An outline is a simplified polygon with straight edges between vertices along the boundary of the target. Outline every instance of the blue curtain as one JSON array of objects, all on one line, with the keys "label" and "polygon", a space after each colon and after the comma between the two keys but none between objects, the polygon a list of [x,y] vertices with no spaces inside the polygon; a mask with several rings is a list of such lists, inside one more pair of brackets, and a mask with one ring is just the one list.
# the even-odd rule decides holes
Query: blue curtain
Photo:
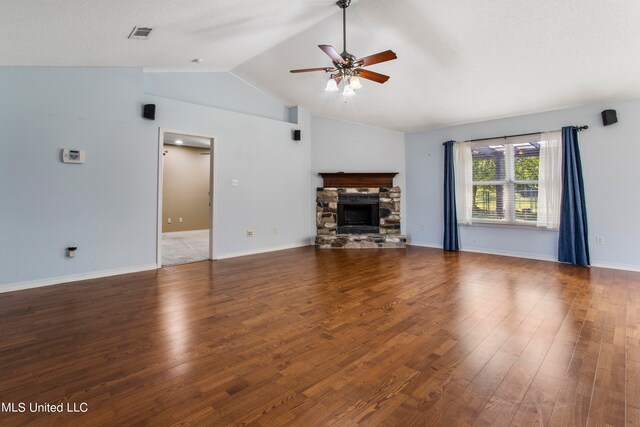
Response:
[{"label": "blue curtain", "polygon": [[454,141],[449,141],[444,143],[445,148],[444,163],[444,236],[443,249],[449,251],[459,251],[459,246],[458,229],[456,207],[455,184],[454,168],[453,147]]},{"label": "blue curtain", "polygon": [[562,179],[563,185],[562,189],[561,212],[559,234],[558,260],[564,262],[582,266],[590,266],[587,217],[581,161],[578,140],[578,129],[574,127],[562,127],[562,146],[563,156]]}]

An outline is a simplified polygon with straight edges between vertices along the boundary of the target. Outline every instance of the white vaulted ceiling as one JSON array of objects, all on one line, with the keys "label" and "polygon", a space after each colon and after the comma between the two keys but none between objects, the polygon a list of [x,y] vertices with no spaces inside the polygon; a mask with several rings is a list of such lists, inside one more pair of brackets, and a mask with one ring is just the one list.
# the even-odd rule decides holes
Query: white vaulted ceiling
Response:
[{"label": "white vaulted ceiling", "polygon": [[[226,71],[336,12],[337,7],[329,1],[318,0],[65,0],[0,0],[0,65],[138,66],[166,70],[207,70]],[[148,40],[127,40],[133,26],[150,27],[154,29]],[[196,65],[189,62],[196,58],[203,58],[206,62]]]},{"label": "white vaulted ceiling", "polygon": [[[361,90],[346,102],[339,93],[324,93],[325,73],[289,74],[288,69],[330,66],[330,60],[316,46],[329,43],[342,50],[341,13],[332,0],[222,0],[212,1],[92,0],[22,1],[0,0],[0,65],[28,65],[135,66],[163,70],[228,70],[289,105],[299,105],[316,114],[394,129],[410,131],[595,103],[603,100],[640,98],[640,2],[636,0],[605,2],[598,0],[359,0],[348,9],[348,51],[359,57],[392,48],[398,55],[398,60],[373,66],[369,69],[392,76],[384,86],[365,81]],[[135,24],[155,28],[149,40],[133,41],[125,39]],[[204,58],[205,64],[190,64],[191,58]]]}]

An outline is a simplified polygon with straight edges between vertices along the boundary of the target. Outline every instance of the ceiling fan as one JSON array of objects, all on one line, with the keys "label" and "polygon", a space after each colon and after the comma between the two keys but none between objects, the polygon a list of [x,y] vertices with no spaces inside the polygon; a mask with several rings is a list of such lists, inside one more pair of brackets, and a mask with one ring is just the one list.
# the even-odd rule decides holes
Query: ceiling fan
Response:
[{"label": "ceiling fan", "polygon": [[346,81],[343,92],[343,96],[350,96],[355,94],[354,89],[358,89],[362,87],[360,80],[362,78],[379,83],[385,83],[390,77],[386,75],[367,70],[363,68],[375,64],[392,60],[397,59],[397,55],[393,51],[389,50],[378,53],[358,59],[346,50],[346,9],[349,7],[351,0],[339,0],[335,3],[343,10],[343,51],[340,55],[332,45],[319,45],[318,47],[326,54],[330,57],[333,63],[333,67],[325,67],[302,69],[290,70],[291,73],[297,73],[321,71],[331,74],[326,86],[325,90],[330,91],[339,91],[338,86],[343,79]]}]

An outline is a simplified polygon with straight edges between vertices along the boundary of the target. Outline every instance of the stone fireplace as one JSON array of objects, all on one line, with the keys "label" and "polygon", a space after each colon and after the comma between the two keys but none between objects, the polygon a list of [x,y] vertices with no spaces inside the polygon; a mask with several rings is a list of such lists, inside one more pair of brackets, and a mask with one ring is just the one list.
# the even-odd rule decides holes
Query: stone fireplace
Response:
[{"label": "stone fireplace", "polygon": [[336,174],[322,173],[325,186],[317,189],[317,201],[316,222],[317,228],[316,247],[321,249],[330,248],[401,248],[406,246],[406,237],[401,235],[400,222],[400,205],[401,191],[399,187],[393,187],[393,177],[395,173],[357,174],[338,173]]}]

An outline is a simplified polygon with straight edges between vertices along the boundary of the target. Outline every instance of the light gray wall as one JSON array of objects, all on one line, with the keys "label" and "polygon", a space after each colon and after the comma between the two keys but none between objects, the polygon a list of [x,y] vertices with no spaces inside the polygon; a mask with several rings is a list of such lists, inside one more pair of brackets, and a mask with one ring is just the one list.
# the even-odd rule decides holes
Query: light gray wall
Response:
[{"label": "light gray wall", "polygon": [[[41,68],[9,67],[0,69],[0,211],[0,290],[105,273],[153,267],[156,262],[158,146],[158,127],[214,136],[217,156],[215,217],[217,256],[225,256],[289,246],[310,241],[313,212],[310,203],[310,116],[304,110],[298,110],[299,125],[143,94],[143,70],[126,68]],[[87,159],[84,165],[62,164],[59,157],[61,148],[86,149]],[[142,103],[157,103],[157,121],[141,118]],[[79,247],[76,259],[65,258],[65,248],[71,244]],[[291,141],[291,130],[302,129],[303,141]],[[245,238],[246,228],[255,230],[255,238]],[[278,225],[279,234],[270,234],[270,225]],[[239,179],[239,187],[230,187],[231,179]]]},{"label": "light gray wall", "polygon": [[[138,69],[118,68],[33,68],[14,67],[0,69],[0,284],[19,282],[136,266],[155,264],[156,166],[157,162],[156,133],[154,123],[141,119],[142,89],[142,71]],[[80,165],[60,163],[61,148],[86,149],[86,164]],[[78,245],[78,256],[73,259],[65,258],[65,247]]]},{"label": "light gray wall", "polygon": [[[580,134],[594,264],[640,269],[640,229],[635,223],[640,202],[636,187],[640,180],[636,159],[640,157],[640,101],[609,104],[466,125],[407,135],[398,132],[308,115],[302,108],[297,113],[297,126],[287,122],[288,112],[280,121],[142,93],[144,74],[137,68],[0,68],[0,223],[0,284],[11,284],[138,268],[155,265],[158,143],[158,128],[215,136],[216,154],[216,201],[215,205],[216,249],[219,257],[285,247],[309,241],[314,234],[314,189],[322,184],[317,172],[330,171],[360,172],[375,171],[398,171],[395,183],[403,189],[403,230],[416,243],[440,246],[442,238],[442,142],[532,131],[559,129],[563,125],[589,124],[592,128]],[[461,234],[463,248],[547,258],[555,258],[557,232],[483,227],[463,227]],[[62,148],[86,149],[86,165],[65,165],[58,159]],[[604,128],[598,114],[603,108],[617,108],[620,123]],[[141,119],[142,103],[157,103],[157,121]],[[64,247],[79,245],[78,257],[65,259]],[[302,142],[291,141],[291,130],[302,129]],[[596,235],[604,236],[605,245],[595,245]],[[245,237],[248,228],[255,230],[255,238]],[[273,224],[280,230],[275,236],[269,232]],[[231,179],[238,179],[240,186],[231,187]]]},{"label": "light gray wall", "polygon": [[[194,133],[213,137],[215,162],[214,170],[215,188],[214,220],[216,255],[222,257],[310,242],[311,231],[308,218],[314,218],[314,212],[309,204],[310,172],[310,115],[300,108],[298,112],[299,125],[222,110],[154,96],[146,95],[146,102],[156,104],[157,111],[156,122],[157,126],[181,133]],[[303,137],[301,141],[292,141],[292,129],[301,129]],[[254,230],[254,237],[246,238],[246,229]],[[278,234],[270,234],[271,226],[277,226]],[[238,179],[239,186],[231,186],[232,179]]]},{"label": "light gray wall", "polygon": [[311,168],[314,175],[312,182],[312,192],[315,199],[315,189],[322,186],[322,178],[316,174],[320,172],[398,172],[393,184],[402,188],[401,214],[401,223],[402,233],[406,233],[407,199],[405,178],[404,133],[396,131],[379,128],[317,116],[311,116],[312,143],[311,154]]},{"label": "light gray wall", "polygon": [[[556,130],[568,125],[589,125],[589,129],[579,134],[584,176],[589,226],[589,240],[593,264],[629,269],[640,269],[640,229],[638,225],[640,170],[638,163],[640,156],[640,100],[628,102],[619,102],[490,121],[409,134],[405,137],[408,201],[408,234],[413,243],[442,247],[443,229],[443,142],[449,140],[461,140],[540,131]],[[557,259],[557,232],[496,227],[460,226],[461,249],[477,250],[546,259]],[[617,110],[619,123],[606,127],[601,124],[600,111],[609,108]],[[595,244],[596,235],[604,237],[604,245]]]},{"label": "light gray wall", "polygon": [[229,72],[195,72],[191,73],[169,72],[145,72],[144,77],[144,92],[148,94],[231,111],[284,121],[289,121],[290,117],[289,109],[282,103],[266,94]]}]

